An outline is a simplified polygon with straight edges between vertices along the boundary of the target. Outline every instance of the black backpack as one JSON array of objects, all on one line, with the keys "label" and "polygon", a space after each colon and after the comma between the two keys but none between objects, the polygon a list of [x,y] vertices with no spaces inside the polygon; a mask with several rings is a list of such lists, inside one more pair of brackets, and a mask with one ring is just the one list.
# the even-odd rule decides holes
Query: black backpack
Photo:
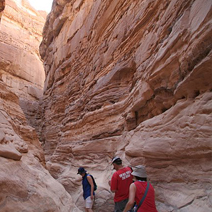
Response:
[{"label": "black backpack", "polygon": [[89,177],[90,175],[93,181],[94,187],[94,191],[98,190],[97,189],[97,185],[92,175],[89,174]]}]

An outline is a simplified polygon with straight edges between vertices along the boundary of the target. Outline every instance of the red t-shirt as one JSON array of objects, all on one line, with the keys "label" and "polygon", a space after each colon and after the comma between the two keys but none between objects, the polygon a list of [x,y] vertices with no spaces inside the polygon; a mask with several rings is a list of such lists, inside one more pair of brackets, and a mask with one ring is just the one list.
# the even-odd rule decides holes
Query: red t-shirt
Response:
[{"label": "red t-shirt", "polygon": [[[155,203],[155,194],[153,186],[149,183],[149,187],[148,192],[145,199],[142,204],[139,208],[137,212],[157,212],[156,206]],[[147,186],[147,182],[141,181],[135,181],[134,183],[136,187],[136,192],[135,197],[136,205],[138,205],[145,192]]]},{"label": "red t-shirt", "polygon": [[115,172],[112,177],[111,182],[111,190],[115,190],[114,202],[118,202],[126,199],[129,198],[129,187],[132,182],[133,176],[131,174],[132,171],[130,167],[125,167]]}]

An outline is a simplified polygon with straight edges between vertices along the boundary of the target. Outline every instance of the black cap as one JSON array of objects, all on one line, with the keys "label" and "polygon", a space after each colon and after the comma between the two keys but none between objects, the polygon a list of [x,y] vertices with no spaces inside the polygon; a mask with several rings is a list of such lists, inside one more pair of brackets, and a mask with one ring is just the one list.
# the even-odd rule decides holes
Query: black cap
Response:
[{"label": "black cap", "polygon": [[81,166],[78,170],[78,173],[76,174],[81,174],[86,172],[86,170],[82,167]]},{"label": "black cap", "polygon": [[113,157],[112,161],[112,165],[114,163],[121,164],[122,163],[122,159],[121,161],[120,157],[116,156],[114,157]]}]

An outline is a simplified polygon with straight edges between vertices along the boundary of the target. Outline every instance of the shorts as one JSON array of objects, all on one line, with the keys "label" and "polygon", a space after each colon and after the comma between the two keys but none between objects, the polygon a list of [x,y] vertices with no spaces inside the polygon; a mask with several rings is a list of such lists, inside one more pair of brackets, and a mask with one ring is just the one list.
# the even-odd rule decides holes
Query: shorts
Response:
[{"label": "shorts", "polygon": [[115,202],[115,205],[114,212],[122,212],[124,209],[128,201],[128,199],[123,200],[118,202]]},{"label": "shorts", "polygon": [[93,205],[93,199],[92,201],[91,196],[87,197],[84,201],[85,205],[85,208],[91,209]]}]

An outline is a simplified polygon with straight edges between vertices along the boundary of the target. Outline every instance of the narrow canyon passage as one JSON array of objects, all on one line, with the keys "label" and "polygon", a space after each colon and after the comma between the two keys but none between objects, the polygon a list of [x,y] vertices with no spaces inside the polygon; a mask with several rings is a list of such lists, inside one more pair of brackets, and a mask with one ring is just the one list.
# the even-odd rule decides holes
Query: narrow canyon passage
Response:
[{"label": "narrow canyon passage", "polygon": [[81,176],[77,175],[78,168],[82,166],[94,176],[98,187],[94,207],[94,212],[112,212],[114,207],[113,196],[108,183],[114,172],[111,160],[116,155],[122,158],[124,166],[145,165],[149,180],[155,189],[156,205],[158,212],[201,212],[210,211],[211,204],[212,120],[212,23],[212,0],[157,0],[153,1],[119,0],[88,0],[54,0],[52,10],[49,14],[34,9],[27,0],[0,0],[0,207],[0,211],[55,212],[77,212],[84,211],[81,181]]}]

